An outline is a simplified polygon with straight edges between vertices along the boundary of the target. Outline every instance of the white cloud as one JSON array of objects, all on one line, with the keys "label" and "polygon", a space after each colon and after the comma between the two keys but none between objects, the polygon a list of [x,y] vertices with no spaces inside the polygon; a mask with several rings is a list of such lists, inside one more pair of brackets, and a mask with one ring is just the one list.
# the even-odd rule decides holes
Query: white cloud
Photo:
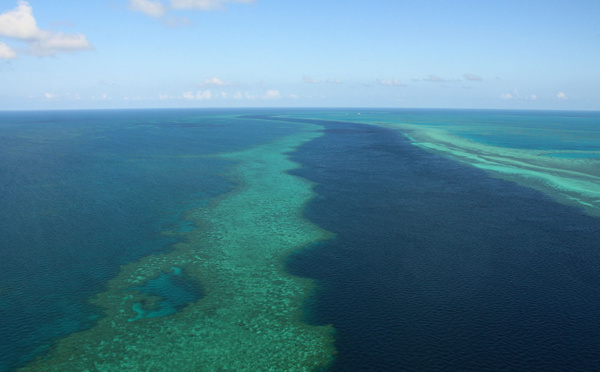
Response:
[{"label": "white cloud", "polygon": [[281,91],[274,89],[270,89],[263,92],[265,93],[253,92],[246,91],[244,92],[238,91],[231,96],[222,94],[222,98],[226,98],[230,97],[235,100],[252,100],[250,101],[259,100],[272,100],[281,98]]},{"label": "white cloud", "polygon": [[536,101],[540,98],[536,95],[538,94],[530,93],[521,93],[519,89],[516,88],[511,91],[513,92],[502,93],[500,96],[501,99],[506,100],[512,100],[510,99],[521,101],[521,102],[528,101]]},{"label": "white cloud", "polygon": [[238,3],[252,3],[256,0],[167,0],[127,0],[129,4],[129,9],[160,20],[170,26],[176,26],[184,24],[189,24],[188,18],[175,18],[169,14],[169,10],[197,10],[206,11],[224,9],[227,4]]},{"label": "white cloud", "polygon": [[13,59],[17,58],[17,53],[11,48],[6,44],[2,42],[0,42],[0,59],[4,59],[8,60],[9,59]]},{"label": "white cloud", "polygon": [[39,39],[30,43],[30,50],[34,55],[41,56],[50,56],[58,53],[69,52],[91,49],[91,46],[85,35],[81,34],[65,34],[61,32],[52,33],[54,32],[41,31]]},{"label": "white cloud", "polygon": [[265,95],[264,98],[267,99],[276,99],[280,98],[280,91],[278,90],[267,90]]},{"label": "white cloud", "polygon": [[47,100],[51,100],[56,98],[56,95],[52,93],[46,93],[45,92],[44,97]]},{"label": "white cloud", "polygon": [[378,80],[379,84],[389,86],[403,86],[404,84],[400,83],[402,82],[396,79],[380,79],[382,80]]},{"label": "white cloud", "polygon": [[207,90],[203,91],[198,91],[194,94],[195,93],[191,91],[185,92],[183,92],[182,95],[184,99],[193,100],[207,100],[212,98],[212,94],[210,90]]},{"label": "white cloud", "polygon": [[230,85],[230,84],[222,80],[217,77],[213,77],[211,78],[207,78],[202,85],[205,86],[221,86]]},{"label": "white cloud", "polygon": [[151,17],[158,18],[162,17],[166,12],[166,7],[162,3],[158,1],[142,0],[129,0],[129,7],[131,10],[139,12]]},{"label": "white cloud", "polygon": [[67,34],[60,32],[42,30],[37,27],[37,23],[33,15],[32,8],[27,1],[19,0],[16,8],[0,14],[0,37],[7,37],[15,39],[19,41],[26,42],[29,46],[29,53],[39,56],[48,56],[63,52],[71,52],[81,50],[93,49],[85,35],[79,33],[75,34]]},{"label": "white cloud", "polygon": [[212,94],[210,90],[207,90],[203,92],[198,91],[196,95],[196,98],[200,100],[209,99],[212,97]]},{"label": "white cloud", "polygon": [[433,82],[446,82],[446,80],[439,77],[435,75],[431,75],[427,78],[422,80]]},{"label": "white cloud", "polygon": [[35,39],[38,37],[39,30],[35,19],[32,13],[32,8],[26,1],[20,0],[16,8],[12,10],[7,11],[0,14],[0,36],[10,37],[24,40]]},{"label": "white cloud", "polygon": [[170,0],[171,7],[175,9],[186,9],[209,10],[220,9],[224,7],[228,3],[253,3],[255,0]]},{"label": "white cloud", "polygon": [[557,98],[564,100],[568,99],[566,94],[564,92],[560,91],[559,91],[557,95]]},{"label": "white cloud", "polygon": [[467,73],[467,74],[462,75],[464,76],[466,80],[473,81],[482,81],[482,78],[479,76]]}]

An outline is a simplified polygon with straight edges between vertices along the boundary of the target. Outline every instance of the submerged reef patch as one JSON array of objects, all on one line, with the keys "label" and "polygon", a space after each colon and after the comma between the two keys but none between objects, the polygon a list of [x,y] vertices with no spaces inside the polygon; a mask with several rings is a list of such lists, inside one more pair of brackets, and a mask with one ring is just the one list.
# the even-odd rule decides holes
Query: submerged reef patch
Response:
[{"label": "submerged reef patch", "polygon": [[586,152],[580,150],[577,157],[571,156],[560,157],[555,155],[563,153],[571,155],[573,151],[562,151],[507,148],[474,142],[451,133],[446,130],[419,125],[403,124],[392,125],[386,124],[382,126],[399,130],[405,134],[414,144],[427,150],[439,153],[450,158],[488,171],[494,175],[540,191],[565,204],[581,207],[590,215],[600,217],[600,161],[597,157],[597,152],[590,151]]},{"label": "submerged reef patch", "polygon": [[[119,275],[108,282],[106,291],[95,296],[92,302],[104,309],[105,316],[91,329],[70,335],[58,342],[46,356],[39,358],[20,370],[27,371],[305,371],[323,368],[330,364],[335,353],[333,327],[309,325],[303,322],[302,308],[313,284],[311,280],[290,275],[285,270],[283,261],[290,253],[315,242],[330,238],[330,234],[302,217],[302,208],[313,195],[310,182],[286,172],[298,166],[285,155],[298,146],[319,136],[318,126],[306,124],[304,132],[240,152],[220,155],[236,162],[230,173],[238,185],[233,191],[220,197],[208,206],[190,211],[187,217],[198,227],[182,234],[186,237],[169,253],[149,256],[123,267]],[[163,296],[147,289],[166,279],[165,275],[177,275],[182,269],[188,279],[196,281],[202,289],[203,296],[170,314],[160,312]],[[148,316],[153,310],[164,316]]]},{"label": "submerged reef patch", "polygon": [[[597,121],[584,115],[574,118],[555,116],[503,116],[494,112],[489,113],[456,111],[385,110],[354,113],[334,110],[321,112],[317,115],[313,113],[284,115],[283,117],[359,123],[373,125],[395,130],[407,137],[415,145],[448,158],[488,171],[490,175],[514,182],[541,191],[561,203],[581,208],[590,215],[600,218],[600,149],[595,141],[598,136]],[[536,125],[536,121],[549,121],[549,126]],[[497,143],[484,143],[490,136],[496,139]]]}]

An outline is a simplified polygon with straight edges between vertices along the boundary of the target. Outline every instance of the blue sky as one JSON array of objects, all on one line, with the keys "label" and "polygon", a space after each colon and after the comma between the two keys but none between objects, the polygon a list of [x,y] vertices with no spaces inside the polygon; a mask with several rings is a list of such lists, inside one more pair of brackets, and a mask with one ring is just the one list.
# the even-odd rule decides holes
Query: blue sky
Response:
[{"label": "blue sky", "polygon": [[600,0],[461,1],[347,0],[343,2],[307,0],[104,0],[83,1],[61,0],[0,0],[0,110],[154,107],[429,107],[452,108],[563,109],[600,110]]}]

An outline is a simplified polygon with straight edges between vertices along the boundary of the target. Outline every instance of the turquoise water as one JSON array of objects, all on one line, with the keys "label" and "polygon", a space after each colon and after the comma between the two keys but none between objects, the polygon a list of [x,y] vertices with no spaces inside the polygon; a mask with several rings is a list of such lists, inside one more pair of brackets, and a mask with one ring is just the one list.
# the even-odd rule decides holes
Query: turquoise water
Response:
[{"label": "turquoise water", "polygon": [[[461,137],[485,144],[510,148],[545,150],[572,150],[595,151],[600,150],[600,113],[583,111],[526,111],[486,110],[464,110],[400,109],[395,110],[377,109],[354,109],[352,110],[338,110],[321,113],[317,116],[322,119],[339,120],[347,120],[361,122],[397,124],[413,124],[429,126],[447,130]],[[308,113],[303,116],[310,117]]]},{"label": "turquoise water", "polygon": [[131,290],[139,291],[147,295],[161,298],[156,305],[149,309],[142,303],[138,302],[133,305],[133,309],[138,316],[129,320],[134,321],[145,318],[169,316],[173,314],[190,303],[202,298],[203,294],[199,284],[186,277],[181,268],[176,267],[172,267],[170,273],[163,273],[156,278],[148,280],[143,286],[135,287],[131,287]]},{"label": "turquoise water", "polygon": [[[235,186],[227,174],[234,163],[213,155],[243,150],[299,132],[298,123],[265,120],[270,114],[312,119],[324,127],[323,136],[304,145],[291,155],[303,168],[290,172],[312,181],[317,195],[306,207],[305,217],[337,236],[289,259],[292,272],[320,281],[308,306],[306,318],[318,324],[334,324],[339,354],[332,371],[398,370],[498,370],[587,370],[598,365],[598,310],[599,220],[586,215],[578,208],[561,205],[543,194],[413,147],[400,133],[372,126],[327,120],[346,120],[373,123],[411,123],[443,128],[471,140],[501,147],[548,150],[548,156],[578,159],[586,151],[600,151],[600,113],[581,112],[469,111],[464,110],[292,109],[287,110],[141,110],[29,112],[0,112],[0,364],[0,371],[9,371],[46,352],[57,339],[92,326],[103,315],[87,301],[128,263],[171,250],[184,234],[199,229],[185,217],[189,210],[215,203]],[[189,279],[185,271],[176,267],[129,289],[123,295],[140,291],[154,300],[135,303],[132,324],[143,324],[147,319],[166,319],[204,296],[202,284]]]},{"label": "turquoise water", "polygon": [[[90,327],[101,314],[87,301],[93,294],[102,291],[106,282],[118,273],[120,266],[153,253],[168,251],[179,238],[177,233],[195,229],[184,219],[186,211],[207,204],[216,197],[231,190],[233,185],[224,175],[233,163],[210,155],[241,150],[297,132],[295,125],[233,120],[236,111],[202,110],[117,110],[97,111],[5,112],[0,114],[0,274],[0,371],[11,370],[47,348],[51,342],[68,334]],[[179,308],[199,294],[195,293],[163,303],[168,308]]]},{"label": "turquoise water", "polygon": [[544,156],[548,156],[556,158],[571,159],[583,159],[596,158],[600,158],[600,154],[594,153],[550,153],[548,154],[544,154]]}]

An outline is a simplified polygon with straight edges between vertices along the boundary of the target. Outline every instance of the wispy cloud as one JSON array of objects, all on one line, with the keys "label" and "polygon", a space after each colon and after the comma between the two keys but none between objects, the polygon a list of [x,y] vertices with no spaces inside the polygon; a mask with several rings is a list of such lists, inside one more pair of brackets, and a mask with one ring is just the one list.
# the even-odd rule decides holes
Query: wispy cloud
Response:
[{"label": "wispy cloud", "polygon": [[467,73],[463,75],[466,80],[473,81],[482,81],[482,78],[479,76]]},{"label": "wispy cloud", "polygon": [[129,9],[159,20],[170,26],[190,23],[186,18],[177,18],[168,13],[172,10],[193,10],[208,11],[225,9],[227,4],[240,3],[252,3],[256,0],[167,0],[127,0],[129,4]]},{"label": "wispy cloud", "polygon": [[217,77],[211,77],[213,78],[209,78],[205,79],[201,86],[206,87],[220,87],[233,86],[238,84],[228,81],[227,81]]},{"label": "wispy cloud", "polygon": [[227,99],[230,97],[235,100],[247,100],[251,101],[260,100],[272,100],[281,98],[281,92],[276,89],[268,89],[262,92],[247,92],[249,91],[244,92],[238,91],[230,95],[222,96],[222,98]]},{"label": "wispy cloud", "polygon": [[17,53],[11,48],[6,44],[2,42],[0,42],[0,59],[8,60],[17,58]]},{"label": "wispy cloud", "polygon": [[222,80],[217,77],[213,77],[211,78],[207,78],[204,83],[203,85],[208,86],[222,86],[227,84]]},{"label": "wispy cloud", "polygon": [[302,78],[302,80],[304,83],[313,84],[319,83],[319,81],[312,78],[310,76],[304,75]]},{"label": "wispy cloud", "polygon": [[253,3],[255,0],[170,0],[171,7],[175,9],[187,9],[208,10],[221,9],[225,7],[229,3]]},{"label": "wispy cloud", "polygon": [[406,86],[400,80],[396,79],[379,79],[378,82],[380,85],[391,86]]},{"label": "wispy cloud", "polygon": [[560,100],[564,100],[568,99],[567,95],[564,92],[560,91],[557,94],[557,98],[562,99]]},{"label": "wispy cloud", "polygon": [[536,101],[539,99],[538,98],[537,94],[533,93],[523,93],[523,94],[519,91],[520,90],[516,88],[511,91],[513,92],[508,92],[500,94],[500,98],[504,100],[509,100],[511,99],[523,101]]},{"label": "wispy cloud", "polygon": [[151,17],[159,18],[166,14],[167,8],[165,5],[158,1],[144,0],[129,0],[129,8],[134,11],[136,11]]},{"label": "wispy cloud", "polygon": [[276,99],[280,98],[280,91],[278,90],[267,90],[264,96],[262,97],[265,99]]},{"label": "wispy cloud", "polygon": [[190,24],[190,21],[184,17],[176,17],[168,13],[171,8],[158,0],[128,0],[130,10],[137,12],[156,19],[168,26],[181,26]]},{"label": "wispy cloud", "polygon": [[516,88],[510,93],[504,93],[500,95],[500,98],[505,100],[512,99],[516,99],[520,97],[520,94],[518,89]]},{"label": "wispy cloud", "polygon": [[429,77],[422,80],[425,80],[423,81],[436,82],[446,82],[447,80],[441,78],[435,75],[429,75]]},{"label": "wispy cloud", "polygon": [[212,93],[210,90],[206,90],[202,91],[200,90],[196,92],[191,91],[183,92],[182,95],[183,98],[189,100],[208,100],[212,98]]},{"label": "wispy cloud", "polygon": [[[80,33],[70,34],[39,29],[33,13],[32,8],[27,1],[19,0],[16,8],[4,12],[0,14],[0,37],[5,37],[27,43],[29,47],[28,53],[38,56],[51,56],[60,53],[70,52],[93,49],[86,36]],[[12,58],[16,58],[16,52],[4,43],[0,43],[5,47],[0,46],[0,55],[12,56]]]}]

